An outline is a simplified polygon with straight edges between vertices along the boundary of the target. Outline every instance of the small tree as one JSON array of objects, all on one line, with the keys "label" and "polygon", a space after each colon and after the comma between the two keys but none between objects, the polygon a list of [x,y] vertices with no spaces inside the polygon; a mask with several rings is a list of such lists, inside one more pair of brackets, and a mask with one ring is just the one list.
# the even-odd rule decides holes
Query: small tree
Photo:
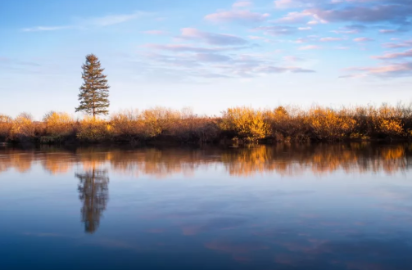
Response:
[{"label": "small tree", "polygon": [[101,67],[100,62],[96,56],[92,54],[86,56],[86,61],[82,68],[83,70],[82,77],[84,81],[80,89],[79,99],[80,103],[79,107],[76,108],[76,112],[83,111],[91,115],[95,118],[95,116],[100,114],[107,115],[108,113],[108,108],[110,104],[108,99],[109,95],[109,86],[107,83],[106,75],[103,74],[104,69]]}]

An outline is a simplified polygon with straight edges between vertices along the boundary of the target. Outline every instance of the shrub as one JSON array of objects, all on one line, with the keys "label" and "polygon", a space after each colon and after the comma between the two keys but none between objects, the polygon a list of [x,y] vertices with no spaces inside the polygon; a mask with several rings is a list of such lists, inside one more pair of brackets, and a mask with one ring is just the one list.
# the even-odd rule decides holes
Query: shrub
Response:
[{"label": "shrub", "polygon": [[269,132],[268,126],[264,119],[264,114],[260,111],[245,107],[238,107],[236,108],[230,108],[225,112],[223,112],[222,122],[220,126],[223,130],[232,131],[239,135],[239,137],[243,138],[250,141],[255,141],[259,139],[265,138]]},{"label": "shrub", "polygon": [[13,139],[22,140],[31,139],[35,137],[35,130],[36,132],[35,125],[32,119],[33,119],[31,115],[27,113],[22,113],[16,117],[13,122],[13,125],[11,131],[11,138]]},{"label": "shrub", "polygon": [[49,135],[56,136],[62,136],[67,135],[73,132],[74,125],[75,123],[73,119],[69,114],[65,113],[54,112],[52,111],[44,116],[43,120],[46,126],[45,129],[45,133]]},{"label": "shrub", "polygon": [[9,137],[11,131],[13,126],[13,122],[11,117],[5,115],[1,115],[0,113],[0,139],[5,139]]},{"label": "shrub", "polygon": [[96,142],[110,139],[111,135],[113,131],[113,127],[106,121],[98,118],[89,117],[85,117],[79,124],[79,128],[77,134],[77,138],[82,141]]},{"label": "shrub", "polygon": [[153,137],[157,136],[161,134],[170,134],[172,126],[176,124],[180,118],[180,112],[178,111],[160,107],[155,107],[157,108],[149,109],[143,111],[142,116],[145,128],[145,135],[149,137]]},{"label": "shrub", "polygon": [[348,136],[355,130],[357,122],[350,116],[346,115],[345,110],[340,111],[338,113],[330,109],[324,109],[319,107],[313,109],[309,111],[309,115],[307,120],[316,138],[323,140],[327,139],[331,140],[342,139]]},{"label": "shrub", "polygon": [[113,135],[121,139],[131,139],[135,137],[143,137],[145,130],[144,124],[141,116],[138,110],[128,110],[113,114],[110,119],[110,122],[113,128]]}]

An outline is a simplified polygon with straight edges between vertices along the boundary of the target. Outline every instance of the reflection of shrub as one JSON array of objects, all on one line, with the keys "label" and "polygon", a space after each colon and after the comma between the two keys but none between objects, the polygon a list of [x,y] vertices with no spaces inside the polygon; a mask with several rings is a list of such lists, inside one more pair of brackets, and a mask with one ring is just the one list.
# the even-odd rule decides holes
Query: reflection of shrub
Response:
[{"label": "reflection of shrub", "polygon": [[83,141],[97,142],[98,141],[106,140],[110,139],[110,136],[113,130],[112,126],[107,122],[103,120],[96,118],[89,117],[85,117],[79,124],[79,130],[78,128],[77,138]]},{"label": "reflection of shrub", "polygon": [[232,131],[239,135],[240,137],[251,141],[255,141],[266,137],[269,131],[267,123],[264,120],[264,114],[260,111],[245,107],[239,107],[235,108],[230,108],[225,112],[223,112],[221,127],[223,130]]}]

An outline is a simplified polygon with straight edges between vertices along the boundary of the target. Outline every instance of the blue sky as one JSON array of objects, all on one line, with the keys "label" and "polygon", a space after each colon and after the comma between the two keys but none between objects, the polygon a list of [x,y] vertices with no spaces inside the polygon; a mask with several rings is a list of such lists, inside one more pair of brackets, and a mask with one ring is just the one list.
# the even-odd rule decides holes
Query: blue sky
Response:
[{"label": "blue sky", "polygon": [[315,104],[330,106],[407,102],[412,101],[412,6],[409,0],[261,0],[241,1],[211,0],[207,1],[171,0],[134,1],[130,0],[81,0],[16,0],[0,2],[0,81],[0,113],[14,116],[23,111],[31,112],[38,119],[51,110],[73,112],[78,103],[77,97],[81,83],[81,66],[87,54],[94,53],[100,58],[111,86],[111,112],[132,108],[143,109],[158,106],[176,108],[191,107],[198,114],[216,114],[230,106],[252,106],[258,108],[270,108],[281,104],[307,106]]}]

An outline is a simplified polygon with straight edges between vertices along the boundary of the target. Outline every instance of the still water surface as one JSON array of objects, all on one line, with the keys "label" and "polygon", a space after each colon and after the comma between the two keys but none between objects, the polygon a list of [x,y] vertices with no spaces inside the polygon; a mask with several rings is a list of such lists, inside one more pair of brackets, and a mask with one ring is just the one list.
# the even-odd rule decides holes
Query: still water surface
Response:
[{"label": "still water surface", "polygon": [[361,269],[412,269],[412,145],[383,145],[349,144],[345,145],[278,145],[273,147],[263,146],[245,149],[140,149],[136,150],[95,148],[69,149],[46,148],[34,150],[0,148],[0,269],[197,269]]}]

